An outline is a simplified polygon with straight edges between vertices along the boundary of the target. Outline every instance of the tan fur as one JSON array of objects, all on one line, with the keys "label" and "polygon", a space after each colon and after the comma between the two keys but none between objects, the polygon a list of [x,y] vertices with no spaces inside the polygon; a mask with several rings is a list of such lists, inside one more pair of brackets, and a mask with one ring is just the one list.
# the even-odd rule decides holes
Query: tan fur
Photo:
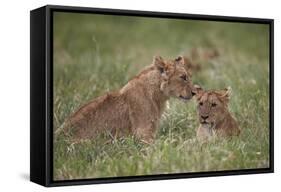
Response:
[{"label": "tan fur", "polygon": [[219,56],[219,53],[217,49],[213,48],[205,49],[196,47],[191,50],[191,57],[193,61],[197,61],[202,60],[200,61],[205,61],[216,58]]},{"label": "tan fur", "polygon": [[196,89],[196,95],[198,106],[198,113],[200,124],[199,128],[197,130],[197,138],[200,140],[207,140],[214,137],[223,137],[238,136],[241,132],[237,122],[234,118],[230,113],[228,109],[228,104],[230,97],[230,89],[228,88],[221,90],[215,90],[205,91],[201,88],[195,85]]},{"label": "tan fur", "polygon": [[157,128],[167,100],[171,97],[181,98],[187,100],[191,99],[193,94],[192,92],[193,88],[189,74],[183,60],[183,57],[179,57],[174,60],[164,60],[158,56],[153,59],[153,64],[146,68],[119,90],[104,95],[94,99],[80,108],[68,119],[66,128],[63,130],[76,140],[87,139],[93,139],[97,134],[106,132],[115,137],[123,136],[128,134],[132,134],[144,142],[151,143],[155,137],[155,133]]},{"label": "tan fur", "polygon": [[186,64],[193,73],[200,71],[202,68],[202,64],[205,62],[209,61],[218,57],[219,57],[219,53],[217,49],[206,49],[198,48],[194,48],[191,50],[191,54],[185,56],[184,59],[184,60]]}]

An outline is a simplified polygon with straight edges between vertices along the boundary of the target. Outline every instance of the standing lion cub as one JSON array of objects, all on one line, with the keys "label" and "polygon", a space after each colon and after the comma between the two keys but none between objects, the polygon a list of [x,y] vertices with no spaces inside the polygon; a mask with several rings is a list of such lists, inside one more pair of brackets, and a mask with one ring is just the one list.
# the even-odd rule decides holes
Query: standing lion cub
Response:
[{"label": "standing lion cub", "polygon": [[240,133],[240,129],[237,122],[231,114],[228,109],[228,103],[230,99],[231,90],[228,88],[221,90],[214,90],[204,91],[200,86],[194,85],[198,106],[198,113],[200,124],[199,128],[197,130],[197,138],[200,140],[208,140],[214,136],[223,137],[238,136]]},{"label": "standing lion cub", "polygon": [[115,137],[131,134],[140,140],[146,143],[150,143],[152,142],[167,100],[171,97],[187,100],[191,99],[194,94],[189,70],[185,63],[183,56],[173,60],[164,60],[159,55],[153,58],[153,63],[142,71],[125,85],[124,87],[117,91],[108,93],[94,99],[77,110],[67,121],[63,132],[66,133],[76,141],[83,139],[89,139],[93,138],[99,133],[106,132]]}]

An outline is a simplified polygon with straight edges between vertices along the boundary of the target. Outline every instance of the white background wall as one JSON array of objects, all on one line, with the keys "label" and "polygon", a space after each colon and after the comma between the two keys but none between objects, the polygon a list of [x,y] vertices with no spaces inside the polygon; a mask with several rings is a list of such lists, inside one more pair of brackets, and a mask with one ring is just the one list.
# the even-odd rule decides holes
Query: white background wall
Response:
[{"label": "white background wall", "polygon": [[[277,99],[281,99],[281,92],[279,84],[281,83],[280,54],[281,46],[280,42],[281,26],[280,22],[281,16],[280,5],[278,5],[278,0],[256,1],[234,0],[235,1],[218,0],[207,1],[199,0],[190,1],[186,0],[161,1],[143,0],[136,1],[128,0],[95,0],[87,1],[63,0],[59,1],[51,0],[28,0],[24,1],[6,0],[2,0],[0,8],[0,100],[0,191],[11,191],[15,190],[28,191],[104,191],[146,191],[151,190],[158,191],[225,191],[229,192],[236,191],[265,191],[271,189],[280,190],[281,177],[280,148],[281,141],[280,126],[281,124],[278,118],[281,114],[281,102]],[[271,18],[275,18],[275,173],[254,175],[187,179],[160,181],[108,184],[54,188],[48,189],[29,182],[29,10],[48,4],[59,4],[64,5],[83,6],[107,8],[129,9],[155,11],[177,12],[188,13],[218,15]]]}]

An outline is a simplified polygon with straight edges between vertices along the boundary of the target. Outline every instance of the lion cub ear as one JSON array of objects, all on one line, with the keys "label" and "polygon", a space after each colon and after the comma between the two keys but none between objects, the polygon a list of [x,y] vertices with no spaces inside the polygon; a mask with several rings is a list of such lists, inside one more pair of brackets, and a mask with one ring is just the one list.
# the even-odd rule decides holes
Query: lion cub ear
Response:
[{"label": "lion cub ear", "polygon": [[225,100],[225,101],[229,102],[232,92],[232,91],[231,87],[228,87],[220,91],[221,96],[219,96]]},{"label": "lion cub ear", "polygon": [[174,60],[178,63],[184,65],[185,64],[185,60],[184,56],[179,56]]},{"label": "lion cub ear", "polygon": [[157,69],[162,73],[165,71],[166,67],[166,65],[164,61],[161,56],[154,56],[153,61],[153,65],[156,66]]},{"label": "lion cub ear", "polygon": [[204,92],[204,91],[201,86],[197,85],[194,85],[193,87],[192,94],[196,96],[197,100],[200,100]]},{"label": "lion cub ear", "polygon": [[176,63],[182,65],[186,70],[189,74],[190,75],[192,74],[192,70],[191,68],[192,64],[190,59],[184,56],[178,56],[175,60]]}]

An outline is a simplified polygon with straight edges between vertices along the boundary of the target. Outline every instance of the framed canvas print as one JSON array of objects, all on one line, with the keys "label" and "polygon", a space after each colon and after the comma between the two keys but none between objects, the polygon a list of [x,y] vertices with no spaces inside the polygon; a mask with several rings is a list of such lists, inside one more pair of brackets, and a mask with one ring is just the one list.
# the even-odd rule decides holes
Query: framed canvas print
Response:
[{"label": "framed canvas print", "polygon": [[49,5],[31,11],[30,23],[31,55],[31,106],[30,177],[31,181],[46,186],[53,186],[181,178],[261,173],[273,172],[273,19],[249,18],[138,11],[58,6]]}]

